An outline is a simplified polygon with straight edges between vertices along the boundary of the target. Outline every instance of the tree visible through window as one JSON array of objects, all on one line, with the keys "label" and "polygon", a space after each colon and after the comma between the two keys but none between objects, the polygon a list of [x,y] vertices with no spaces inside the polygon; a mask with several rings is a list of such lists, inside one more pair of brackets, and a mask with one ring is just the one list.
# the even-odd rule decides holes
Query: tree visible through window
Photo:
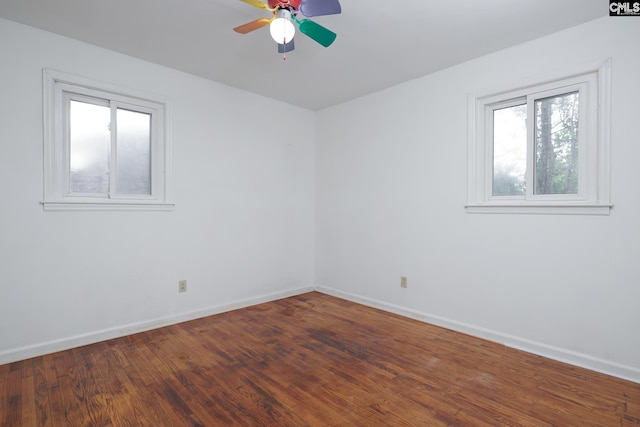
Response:
[{"label": "tree visible through window", "polygon": [[[578,194],[579,142],[579,92],[573,92],[534,101],[533,118],[535,136],[534,193],[538,195],[559,194]],[[493,196],[517,196],[526,194],[527,142],[527,103],[501,108],[493,109]]]},{"label": "tree visible through window", "polygon": [[535,168],[534,172],[535,194],[578,194],[579,147],[578,143],[579,121],[579,92],[574,92],[535,101]]},{"label": "tree visible through window", "polygon": [[566,74],[570,77],[549,78],[541,83],[528,81],[515,85],[516,89],[508,89],[469,97],[469,178],[467,211],[475,213],[585,213],[608,214],[610,208],[609,165],[610,81],[610,60],[585,70],[571,70]]}]

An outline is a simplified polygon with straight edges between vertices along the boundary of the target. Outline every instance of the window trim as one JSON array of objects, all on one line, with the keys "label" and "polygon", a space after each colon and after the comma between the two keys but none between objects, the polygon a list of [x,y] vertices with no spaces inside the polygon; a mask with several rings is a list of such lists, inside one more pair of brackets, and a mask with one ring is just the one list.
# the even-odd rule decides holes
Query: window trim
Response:
[{"label": "window trim", "polygon": [[[466,208],[468,213],[578,214],[608,215],[612,206],[610,199],[610,112],[611,58],[603,62],[592,63],[520,81],[508,88],[500,87],[468,95],[468,192]],[[588,127],[586,134],[587,140],[580,154],[581,181],[578,195],[533,195],[529,184],[526,197],[492,196],[493,144],[488,135],[491,127],[487,112],[490,107],[500,104],[507,105],[517,100],[529,103],[531,94],[540,99],[539,94],[547,92],[562,92],[562,88],[573,88],[583,85],[586,89],[590,106],[586,106],[587,122],[579,125]],[[527,179],[529,183],[533,173],[530,164],[533,160],[532,153],[527,152]],[[529,114],[527,121],[532,120]]]},{"label": "window trim", "polygon": [[[44,198],[41,202],[44,211],[77,210],[110,210],[137,211],[141,210],[168,211],[174,208],[174,203],[170,202],[172,174],[171,103],[165,98],[62,72],[44,68],[43,73],[44,176]],[[64,103],[65,99],[88,97],[106,99],[119,105],[132,105],[141,110],[153,110],[154,116],[152,130],[153,136],[151,154],[151,195],[139,195],[115,194],[110,197],[83,196],[68,191],[69,169],[69,156]]]}]

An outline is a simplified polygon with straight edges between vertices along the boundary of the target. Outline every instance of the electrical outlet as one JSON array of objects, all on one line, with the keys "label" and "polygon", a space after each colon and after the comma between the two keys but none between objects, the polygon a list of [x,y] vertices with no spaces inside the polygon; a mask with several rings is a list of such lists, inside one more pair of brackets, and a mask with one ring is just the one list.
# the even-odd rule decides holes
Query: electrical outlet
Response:
[{"label": "electrical outlet", "polygon": [[401,276],[400,286],[403,288],[407,288],[407,277],[405,276]]},{"label": "electrical outlet", "polygon": [[185,280],[180,280],[179,283],[179,292],[187,292],[187,281]]}]

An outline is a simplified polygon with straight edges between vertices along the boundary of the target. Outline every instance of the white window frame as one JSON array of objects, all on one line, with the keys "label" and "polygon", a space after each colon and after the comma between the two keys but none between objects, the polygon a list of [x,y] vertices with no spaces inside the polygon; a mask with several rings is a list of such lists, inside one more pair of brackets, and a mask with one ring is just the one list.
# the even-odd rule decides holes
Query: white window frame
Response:
[{"label": "white window frame", "polygon": [[[466,206],[467,213],[579,214],[608,215],[612,206],[610,199],[610,106],[611,60],[599,62],[520,82],[508,88],[499,88],[468,95],[468,198]],[[534,154],[533,133],[533,100],[575,91],[580,92],[579,154],[579,182],[578,194],[561,194],[533,195]],[[522,196],[493,196],[493,110],[527,103],[527,124],[528,142],[527,147],[526,194]]]},{"label": "white window frame", "polygon": [[[45,211],[74,210],[172,210],[174,205],[170,200],[172,151],[171,146],[171,106],[169,101],[161,97],[144,93],[50,69],[43,69],[44,163],[44,199],[41,203]],[[87,100],[95,104],[97,100],[105,100],[105,104],[121,107],[151,114],[151,194],[88,194],[71,192],[69,184],[70,174],[70,152],[68,130],[68,107],[70,99],[77,100]],[[115,180],[115,174],[111,174],[110,180]],[[115,158],[115,150],[110,155]]]}]

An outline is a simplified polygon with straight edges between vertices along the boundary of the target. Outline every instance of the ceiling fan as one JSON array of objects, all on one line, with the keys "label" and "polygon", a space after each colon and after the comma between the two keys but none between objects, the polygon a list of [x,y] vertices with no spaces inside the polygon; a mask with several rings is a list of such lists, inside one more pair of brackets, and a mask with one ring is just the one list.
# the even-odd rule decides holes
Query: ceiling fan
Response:
[{"label": "ceiling fan", "polygon": [[300,14],[305,17],[341,14],[341,6],[338,0],[267,0],[267,4],[260,0],[240,0],[257,8],[271,11],[274,15],[269,18],[261,18],[236,27],[233,30],[241,34],[245,34],[269,25],[272,38],[278,43],[278,52],[285,54],[295,49],[294,42],[295,28],[293,21],[297,24],[300,32],[306,35],[324,47],[330,46],[336,38],[335,33],[309,19],[299,20],[296,15]]}]

